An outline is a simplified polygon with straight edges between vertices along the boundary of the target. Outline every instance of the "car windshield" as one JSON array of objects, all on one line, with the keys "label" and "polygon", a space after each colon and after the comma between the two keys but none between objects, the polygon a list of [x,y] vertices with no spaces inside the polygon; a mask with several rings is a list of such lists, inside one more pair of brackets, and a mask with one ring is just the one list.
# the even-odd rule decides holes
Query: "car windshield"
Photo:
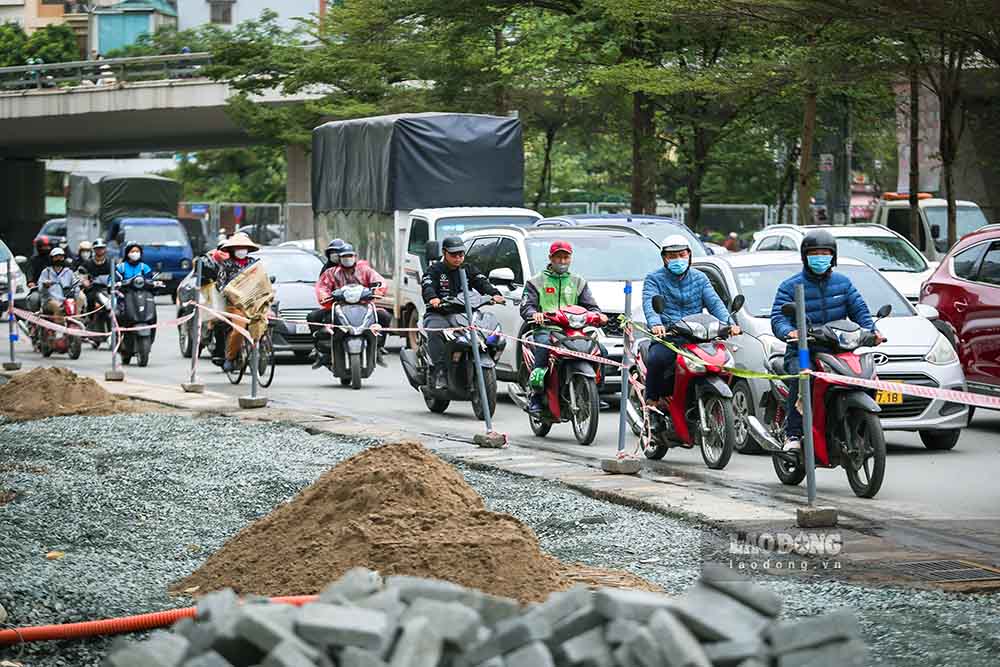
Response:
[{"label": "car windshield", "polygon": [[685,225],[669,223],[665,221],[634,219],[631,224],[626,220],[583,219],[582,224],[591,225],[598,224],[627,226],[635,229],[658,244],[667,236],[673,234],[679,234],[687,238],[690,243],[693,257],[703,257],[709,254],[706,250],[704,245]]},{"label": "car windshield", "polygon": [[[772,305],[779,286],[786,279],[801,270],[801,266],[789,264],[777,266],[743,267],[733,269],[739,291],[746,299],[744,309],[746,313],[754,317],[770,317]],[[912,316],[914,312],[908,301],[897,292],[880,273],[867,266],[839,266],[834,270],[850,278],[873,314],[881,307],[887,304],[892,306],[891,317]]]},{"label": "car windshield", "polygon": [[[12,259],[12,255],[8,247],[4,243],[3,241],[0,241],[0,262],[5,262]],[[0,277],[6,278],[6,267],[0,267]]]},{"label": "car windshield", "polygon": [[928,268],[926,262],[917,250],[908,242],[902,239],[894,237],[841,237],[837,239],[838,255],[856,259],[862,261],[876,269],[886,271],[912,272],[916,273],[924,271]]},{"label": "car windshield", "polygon": [[442,218],[436,222],[436,232],[438,240],[449,236],[457,236],[462,234],[466,231],[499,226],[506,226],[531,227],[538,218],[525,215],[491,215],[487,216],[461,216]]},{"label": "car windshield", "polygon": [[137,243],[143,246],[183,247],[188,245],[188,238],[181,225],[168,224],[126,225],[124,226],[126,243]]},{"label": "car windshield", "polygon": [[43,229],[40,233],[45,235],[60,236],[66,236],[67,232],[67,222],[58,221],[50,221],[44,225]]},{"label": "car windshield", "polygon": [[[642,280],[648,274],[663,266],[657,246],[647,238],[640,236],[609,235],[605,236],[570,237],[573,249],[572,271],[583,276],[589,281],[609,281]],[[530,264],[534,273],[540,272],[548,263],[548,250],[555,237],[528,239],[526,246]]]},{"label": "car windshield", "polygon": [[[958,206],[956,213],[956,225],[957,231],[956,240],[989,224],[981,209],[976,206]],[[922,208],[931,227],[937,225],[940,230],[939,236],[935,240],[941,250],[947,247],[947,206],[935,206]]]},{"label": "car windshield", "polygon": [[268,275],[275,277],[276,283],[287,283],[294,282],[315,283],[324,264],[322,260],[309,252],[293,253],[265,253],[252,255],[262,260]]}]

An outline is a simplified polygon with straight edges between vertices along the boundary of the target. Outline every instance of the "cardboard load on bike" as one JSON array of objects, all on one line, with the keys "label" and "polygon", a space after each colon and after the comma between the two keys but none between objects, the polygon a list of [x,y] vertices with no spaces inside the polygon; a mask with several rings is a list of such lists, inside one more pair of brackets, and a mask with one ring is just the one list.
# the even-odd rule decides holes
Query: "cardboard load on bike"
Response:
[{"label": "cardboard load on bike", "polygon": [[248,330],[255,341],[263,334],[267,326],[267,313],[273,300],[273,289],[268,275],[262,262],[257,262],[241,272],[225,288],[223,293],[229,303],[243,310],[249,321]]}]

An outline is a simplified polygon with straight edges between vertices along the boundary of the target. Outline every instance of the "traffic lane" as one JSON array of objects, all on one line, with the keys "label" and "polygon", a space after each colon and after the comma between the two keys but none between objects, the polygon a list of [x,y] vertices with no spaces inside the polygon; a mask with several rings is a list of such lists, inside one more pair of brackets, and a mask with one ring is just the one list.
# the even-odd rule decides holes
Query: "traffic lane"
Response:
[{"label": "traffic lane", "polygon": [[[820,497],[866,514],[877,503],[879,514],[922,517],[942,516],[997,517],[1000,495],[995,482],[1000,472],[1000,412],[977,410],[972,427],[965,429],[955,449],[949,452],[928,451],[913,433],[886,432],[889,454],[884,486],[875,500],[855,499],[842,469],[816,471]],[[260,392],[281,405],[343,414],[365,422],[467,440],[484,429],[482,423],[474,418],[470,402],[454,402],[442,416],[428,412],[420,395],[406,381],[396,354],[387,356],[388,368],[378,368],[358,392],[342,386],[328,371],[293,361],[292,355],[280,356],[273,386]],[[547,438],[534,437],[525,414],[507,399],[503,383],[494,421],[496,430],[507,433],[513,442],[527,447],[553,447],[570,454],[597,457],[613,456],[617,451],[618,415],[616,410],[603,410],[596,444],[585,448],[576,444],[569,424],[555,425]],[[707,470],[698,450],[673,449],[662,461],[674,474],[757,490],[768,495],[805,495],[805,484],[787,488],[777,480],[769,457],[735,455],[724,471]],[[190,361],[180,356],[176,327],[159,330],[148,368],[124,367],[127,375],[143,381],[178,384],[189,378]],[[96,352],[86,348],[80,360],[72,361],[57,355],[46,361],[22,344],[22,362],[37,364],[59,364],[101,375],[110,365],[110,353],[106,348]],[[224,374],[205,357],[198,360],[198,376],[207,389],[235,397],[249,394],[249,377],[238,386],[231,385]],[[174,317],[175,309],[165,304],[158,309],[161,322]],[[626,451],[634,451],[636,438],[627,430]]]}]

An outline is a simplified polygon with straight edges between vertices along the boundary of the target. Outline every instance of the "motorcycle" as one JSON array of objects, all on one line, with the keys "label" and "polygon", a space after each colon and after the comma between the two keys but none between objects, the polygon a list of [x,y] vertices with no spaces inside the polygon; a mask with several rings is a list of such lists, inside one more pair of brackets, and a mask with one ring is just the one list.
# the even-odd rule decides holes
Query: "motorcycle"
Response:
[{"label": "motorcycle", "polygon": [[369,287],[358,285],[349,285],[335,290],[330,297],[332,304],[331,320],[333,325],[328,338],[329,349],[321,352],[329,352],[330,363],[325,366],[340,380],[341,384],[356,390],[361,388],[362,379],[370,377],[374,371],[378,353],[378,334],[370,329],[378,322],[375,303],[376,290],[381,284],[374,284]]},{"label": "motorcycle", "polygon": [[[82,337],[50,330],[39,326],[34,329],[37,340],[37,350],[46,358],[50,357],[53,353],[66,354],[73,360],[79,359],[82,352]],[[76,318],[77,312],[77,301],[73,298],[63,298],[61,306],[63,319],[62,325],[68,329],[77,330],[84,330],[82,323]],[[53,319],[45,313],[44,304],[38,315],[45,319]],[[78,280],[67,292],[71,293],[80,285]],[[46,303],[47,297],[43,292],[42,304]]]},{"label": "motorcycle", "polygon": [[[634,362],[629,371],[631,386],[627,415],[632,429],[641,439],[645,457],[659,461],[671,447],[700,448],[704,462],[710,469],[724,469],[731,458],[735,443],[735,418],[732,404],[731,375],[723,367],[733,367],[733,355],[723,340],[730,336],[731,328],[708,313],[697,313],[675,322],[667,329],[667,335],[685,339],[678,347],[689,355],[677,354],[675,365],[673,394],[668,399],[669,408],[665,413],[654,406],[645,404],[644,394],[648,355],[652,340],[644,339],[638,343]],[[730,308],[731,315],[743,307],[744,297],[737,294]],[[653,308],[659,314],[666,308],[663,298],[658,295],[653,298]]]},{"label": "motorcycle", "polygon": [[[125,328],[155,325],[157,321],[155,298],[155,290],[165,286],[162,282],[148,280],[139,274],[130,279],[117,283],[119,301],[118,305],[119,311],[117,315],[120,325]],[[155,339],[155,329],[148,328],[137,331],[127,331],[123,332],[119,351],[123,365],[129,365],[133,356],[138,357],[138,366],[143,367],[148,365],[151,346]]]},{"label": "motorcycle", "polygon": [[[813,444],[816,466],[823,468],[843,467],[853,492],[859,497],[872,498],[878,493],[884,479],[886,455],[886,446],[879,415],[881,409],[872,395],[873,390],[847,385],[840,385],[815,377],[812,381]],[[808,342],[823,351],[812,351],[815,369],[828,373],[865,379],[876,379],[874,351],[856,352],[860,348],[876,345],[875,334],[848,320],[839,320],[820,326],[808,326]],[[751,435],[763,449],[771,453],[774,469],[780,481],[787,485],[799,485],[806,475],[802,450],[783,451],[785,407],[790,388],[781,380],[772,378],[770,390],[762,396],[761,405],[764,409],[765,425],[752,415],[747,420]],[[771,370],[777,374],[784,374],[783,357],[775,357],[770,360]],[[784,304],[782,313],[792,318],[796,310],[794,304]],[[876,318],[881,319],[889,315],[892,306],[886,305],[878,311]]]},{"label": "motorcycle", "polygon": [[[549,344],[553,346],[549,358],[549,367],[545,381],[545,410],[539,415],[529,414],[529,422],[533,433],[539,437],[547,436],[553,424],[570,421],[577,441],[582,445],[590,445],[597,435],[600,406],[598,387],[602,381],[601,367],[598,363],[573,356],[567,352],[579,352],[602,357],[595,327],[603,320],[602,314],[590,312],[579,306],[567,306],[554,313],[545,313],[545,320],[560,327],[560,331],[552,330]],[[529,394],[532,390],[527,383],[535,358],[529,345],[524,345],[522,349],[523,362],[519,374],[519,384],[509,384],[508,392],[514,402],[523,409],[527,408]]]},{"label": "motorcycle", "polygon": [[[404,349],[401,353],[401,362],[408,381],[413,388],[421,392],[428,409],[435,413],[444,413],[453,400],[471,401],[477,419],[484,420],[487,413],[491,416],[495,413],[497,388],[496,361],[506,346],[506,339],[500,335],[501,327],[495,316],[481,309],[493,303],[490,297],[471,291],[470,296],[474,329],[470,330],[465,308],[465,300],[462,296],[450,297],[443,300],[439,311],[446,315],[450,326],[458,330],[444,332],[446,352],[445,358],[448,387],[442,391],[433,387],[433,365],[429,354],[427,334],[421,329],[418,336],[419,342],[417,350]],[[478,389],[472,344],[478,345],[481,351],[480,357],[487,396],[488,405],[484,406]]]},{"label": "motorcycle", "polygon": [[[91,332],[102,333],[111,333],[111,310],[110,287],[111,279],[110,275],[102,275],[92,278],[88,276],[84,279],[84,285],[88,294],[90,302],[95,310],[85,320],[86,329]],[[97,337],[91,337],[90,342],[94,349],[98,349],[105,338]]]}]

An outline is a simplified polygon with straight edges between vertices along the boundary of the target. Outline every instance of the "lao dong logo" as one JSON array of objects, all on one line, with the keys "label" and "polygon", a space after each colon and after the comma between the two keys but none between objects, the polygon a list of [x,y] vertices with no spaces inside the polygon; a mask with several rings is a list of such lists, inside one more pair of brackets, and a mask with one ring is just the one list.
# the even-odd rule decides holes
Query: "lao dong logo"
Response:
[{"label": "lao dong logo", "polygon": [[767,532],[730,535],[730,555],[786,555],[824,557],[838,556],[843,550],[842,535],[834,532],[809,532],[801,531],[796,533],[786,532]]}]

